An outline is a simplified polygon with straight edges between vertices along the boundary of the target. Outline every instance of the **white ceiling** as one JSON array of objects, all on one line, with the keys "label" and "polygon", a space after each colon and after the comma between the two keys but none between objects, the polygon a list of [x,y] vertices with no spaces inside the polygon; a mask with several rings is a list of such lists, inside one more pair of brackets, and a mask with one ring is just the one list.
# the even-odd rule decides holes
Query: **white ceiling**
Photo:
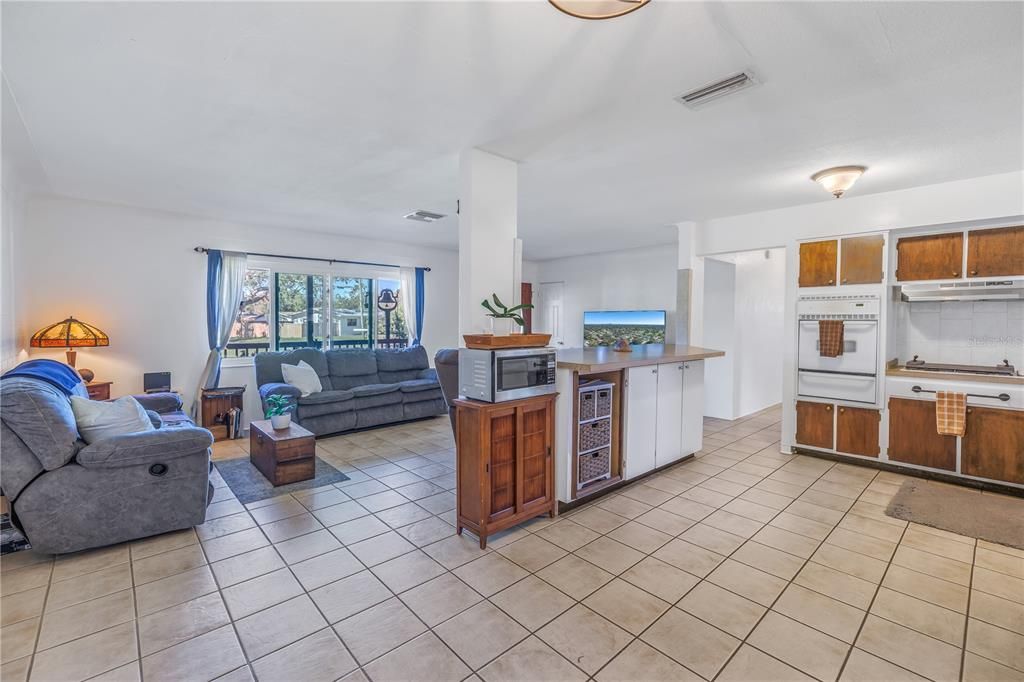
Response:
[{"label": "white ceiling", "polygon": [[[320,230],[382,239],[455,246],[458,236],[455,216],[430,225],[401,218],[416,208],[454,214],[458,150],[473,145],[520,161],[520,230],[527,257],[540,258],[672,242],[671,223],[833,200],[807,177],[825,166],[862,163],[871,167],[849,196],[1023,169],[1024,5],[1018,2],[821,2],[703,3],[657,0],[628,16],[598,23],[572,19],[543,2],[163,3],[3,3],[3,69],[52,192],[252,223]],[[673,96],[745,68],[752,69],[763,84],[694,112],[672,101]]]}]

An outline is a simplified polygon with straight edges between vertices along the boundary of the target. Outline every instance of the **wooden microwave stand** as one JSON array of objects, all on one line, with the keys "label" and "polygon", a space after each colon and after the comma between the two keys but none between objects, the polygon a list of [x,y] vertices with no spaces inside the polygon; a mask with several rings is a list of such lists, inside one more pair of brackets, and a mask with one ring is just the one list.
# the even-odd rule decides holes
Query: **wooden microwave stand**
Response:
[{"label": "wooden microwave stand", "polygon": [[467,528],[479,536],[480,548],[485,548],[488,536],[539,515],[548,514],[553,518],[557,513],[553,465],[555,393],[501,403],[490,403],[461,399],[456,400],[457,490],[457,533]]}]

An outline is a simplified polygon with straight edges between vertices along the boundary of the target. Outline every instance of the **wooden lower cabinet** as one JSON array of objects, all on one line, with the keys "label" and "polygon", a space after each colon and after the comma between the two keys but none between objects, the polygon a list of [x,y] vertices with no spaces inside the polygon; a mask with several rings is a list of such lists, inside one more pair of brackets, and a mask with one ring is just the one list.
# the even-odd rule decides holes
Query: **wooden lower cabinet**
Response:
[{"label": "wooden lower cabinet", "polygon": [[798,401],[796,407],[796,443],[810,447],[832,450],[834,445],[833,413],[834,409],[832,404],[804,401]]},{"label": "wooden lower cabinet", "polygon": [[479,535],[481,549],[485,547],[489,535],[539,515],[557,513],[557,502],[554,492],[554,474],[553,461],[555,394],[499,403],[487,403],[460,399],[456,401],[457,489],[457,530],[460,535],[464,527]]},{"label": "wooden lower cabinet", "polygon": [[1024,485],[1024,411],[971,406],[967,409],[965,434],[961,443],[961,472],[966,475]]},{"label": "wooden lower cabinet", "polygon": [[956,457],[957,445],[955,436],[938,435],[936,427],[935,402],[931,401],[896,398],[890,398],[888,403],[889,417],[889,431],[888,460],[952,471],[956,471]]},{"label": "wooden lower cabinet", "polygon": [[853,454],[870,457],[878,457],[880,453],[879,436],[879,427],[881,416],[880,410],[841,406],[837,408],[836,425],[836,450],[841,453]]}]

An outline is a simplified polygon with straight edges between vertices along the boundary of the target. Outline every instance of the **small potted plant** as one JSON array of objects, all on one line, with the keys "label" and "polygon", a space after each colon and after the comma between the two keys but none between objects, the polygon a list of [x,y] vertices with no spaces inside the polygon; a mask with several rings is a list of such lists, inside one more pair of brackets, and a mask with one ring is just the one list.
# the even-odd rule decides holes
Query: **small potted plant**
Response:
[{"label": "small potted plant", "polygon": [[531,309],[535,306],[531,304],[521,304],[510,307],[505,306],[501,301],[496,294],[492,294],[491,301],[484,299],[481,304],[484,309],[488,311],[487,316],[493,320],[502,319],[506,319],[510,320],[509,329],[508,333],[512,334],[511,322],[513,322],[522,328],[525,324],[524,320],[521,315],[521,311]]},{"label": "small potted plant", "polygon": [[278,394],[274,394],[266,397],[266,412],[265,416],[270,419],[273,430],[281,430],[289,428],[291,420],[291,409],[288,396]]}]

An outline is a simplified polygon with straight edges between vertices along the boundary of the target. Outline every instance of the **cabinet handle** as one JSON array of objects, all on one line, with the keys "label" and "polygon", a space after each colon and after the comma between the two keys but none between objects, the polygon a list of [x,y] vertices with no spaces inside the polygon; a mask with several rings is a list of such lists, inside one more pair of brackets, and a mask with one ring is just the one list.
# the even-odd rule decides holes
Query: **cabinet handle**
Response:
[{"label": "cabinet handle", "polygon": [[827,283],[827,284],[831,285],[834,284],[834,279],[829,279]]},{"label": "cabinet handle", "polygon": [[843,280],[842,278],[842,283],[844,284],[848,283],[848,278],[844,278]]},{"label": "cabinet handle", "polygon": [[976,270],[972,270],[968,273],[972,276],[976,276],[978,273],[978,271]]},{"label": "cabinet handle", "polygon": [[967,414],[972,414],[973,412],[974,411],[970,408],[966,409],[966,411]]},{"label": "cabinet handle", "polygon": [[838,411],[840,412],[838,413],[845,413],[845,408],[840,407]]},{"label": "cabinet handle", "polygon": [[830,411],[832,410],[832,406],[831,405],[827,405],[825,408],[826,411]]},{"label": "cabinet handle", "polygon": [[657,374],[658,372],[659,371],[655,368],[656,369],[652,369],[651,372],[653,374]]},{"label": "cabinet handle", "polygon": [[955,277],[959,276],[959,272],[957,271],[953,271],[952,274],[953,277]]}]

